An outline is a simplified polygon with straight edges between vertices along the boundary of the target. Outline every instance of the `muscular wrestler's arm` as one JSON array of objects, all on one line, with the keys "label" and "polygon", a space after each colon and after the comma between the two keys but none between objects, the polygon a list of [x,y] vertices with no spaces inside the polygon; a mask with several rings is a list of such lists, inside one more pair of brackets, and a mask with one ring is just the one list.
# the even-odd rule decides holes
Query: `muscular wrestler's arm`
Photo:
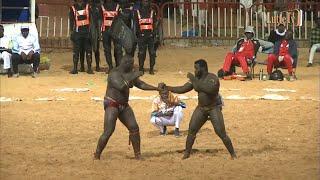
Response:
[{"label": "muscular wrestler's arm", "polygon": [[167,86],[168,90],[174,93],[182,94],[190,91],[193,89],[193,86],[191,82],[188,82],[186,83],[182,86],[170,87],[172,86]]},{"label": "muscular wrestler's arm", "polygon": [[110,74],[108,78],[108,84],[109,82],[112,86],[113,87],[118,90],[121,91],[126,90],[124,89],[128,88],[128,84],[126,84],[126,83],[120,74],[116,72],[114,72]]},{"label": "muscular wrestler's arm", "polygon": [[134,81],[134,86],[135,86],[140,89],[145,90],[157,90],[157,88],[153,86],[146,83],[138,78]]}]

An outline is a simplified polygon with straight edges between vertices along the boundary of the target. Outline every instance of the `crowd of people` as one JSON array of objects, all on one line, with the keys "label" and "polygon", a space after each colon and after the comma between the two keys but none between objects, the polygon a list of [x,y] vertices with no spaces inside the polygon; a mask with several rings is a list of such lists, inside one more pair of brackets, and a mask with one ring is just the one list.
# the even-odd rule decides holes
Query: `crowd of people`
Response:
[{"label": "crowd of people", "polygon": [[[99,40],[102,38],[105,58],[108,65],[107,74],[112,70],[114,66],[119,66],[123,51],[127,54],[134,56],[136,48],[138,47],[139,70],[144,73],[144,65],[147,50],[149,51],[150,63],[149,73],[153,75],[156,58],[156,43],[157,29],[156,31],[157,17],[156,13],[151,7],[151,2],[146,0],[140,1],[134,4],[125,0],[116,1],[110,0],[106,0],[102,2],[98,0],[94,0],[90,2],[83,0],[75,0],[75,2],[70,9],[70,28],[72,29],[71,38],[73,45],[73,69],[69,72],[72,74],[78,74],[78,63],[80,58],[81,66],[80,71],[84,71],[84,54],[86,54],[87,66],[87,73],[93,74],[92,65],[92,50],[95,54],[96,66],[96,71],[100,71]],[[113,44],[114,50],[113,56],[115,60],[113,64],[111,48]]]},{"label": "crowd of people", "polygon": [[[218,71],[218,75],[220,78],[224,78],[235,75],[235,69],[236,65],[241,67],[246,79],[252,79],[252,75],[249,70],[249,66],[253,69],[256,62],[257,64],[257,53],[260,52],[267,53],[268,57],[265,61],[259,63],[267,65],[267,73],[266,80],[283,80],[283,78],[278,78],[283,76],[282,72],[278,68],[288,69],[288,73],[287,80],[292,81],[296,81],[295,69],[297,68],[298,54],[298,49],[297,44],[293,38],[293,32],[286,29],[284,24],[279,24],[277,28],[271,32],[267,42],[266,41],[254,38],[254,31],[253,27],[249,26],[246,28],[244,33],[245,37],[238,40],[236,46],[233,50],[234,51],[227,54],[222,68]],[[315,52],[320,51],[320,17],[315,18],[316,27],[312,29],[310,37],[311,43],[310,53],[308,62],[307,67],[312,66]],[[274,72],[273,69],[277,69]]]},{"label": "crowd of people", "polygon": [[[75,0],[70,9],[69,15],[71,32],[70,38],[73,44],[73,67],[70,72],[72,74],[78,74],[78,64],[80,59],[80,72],[85,72],[84,59],[88,62],[86,71],[89,75],[94,73],[92,66],[93,53],[95,59],[97,72],[101,71],[100,64],[100,40],[102,40],[105,58],[108,67],[105,72],[108,73],[115,67],[119,66],[121,58],[124,54],[129,54],[133,57],[137,50],[139,69],[143,74],[145,70],[144,66],[148,50],[150,62],[149,73],[153,75],[156,62],[156,53],[159,41],[157,12],[151,6],[151,1],[147,0],[136,1],[132,2],[128,0],[90,0]],[[295,69],[297,65],[298,55],[297,46],[292,36],[292,32],[286,29],[284,24],[279,24],[277,28],[271,32],[267,41],[254,38],[254,27],[247,27],[245,31],[245,37],[238,40],[232,52],[228,53],[224,61],[222,69],[218,73],[219,77],[225,77],[235,74],[235,67],[240,66],[246,78],[251,80],[252,76],[250,71],[256,62],[258,52],[262,52],[270,54],[266,60],[268,79],[272,79],[273,68],[284,68],[288,69],[289,80],[294,81],[296,78],[295,73]],[[21,27],[21,35],[9,38],[3,35],[1,38],[1,57],[4,63],[4,69],[7,69],[8,77],[18,77],[17,64],[24,63],[32,64],[34,71],[31,76],[36,77],[38,70],[40,54],[40,48],[38,40],[27,32],[29,27]],[[310,37],[311,47],[307,67],[313,66],[314,53],[320,50],[320,19],[316,18],[316,27],[312,29]],[[113,45],[113,54],[111,51]]]},{"label": "crowd of people", "polygon": [[21,32],[13,37],[9,37],[4,34],[4,29],[3,25],[0,25],[0,49],[1,55],[0,57],[3,61],[3,68],[7,71],[8,77],[15,77],[15,78],[19,77],[18,64],[31,64],[33,70],[31,74],[34,79],[39,71],[40,55],[40,47],[39,43],[38,38],[33,35],[29,33],[29,26],[21,26]]}]

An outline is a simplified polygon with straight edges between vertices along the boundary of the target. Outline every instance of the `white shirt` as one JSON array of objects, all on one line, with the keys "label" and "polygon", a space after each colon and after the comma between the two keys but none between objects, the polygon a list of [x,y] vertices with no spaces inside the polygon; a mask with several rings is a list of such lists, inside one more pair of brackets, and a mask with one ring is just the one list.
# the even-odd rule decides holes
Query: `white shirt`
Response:
[{"label": "white shirt", "polygon": [[20,34],[14,38],[13,43],[13,52],[16,53],[21,54],[21,52],[24,52],[26,54],[33,50],[36,53],[40,53],[40,46],[38,41],[37,38],[30,34],[25,38],[21,35],[23,34]]},{"label": "white shirt", "polygon": [[12,39],[5,35],[1,38],[0,39],[0,47],[8,49],[11,49],[12,47],[11,40]]}]

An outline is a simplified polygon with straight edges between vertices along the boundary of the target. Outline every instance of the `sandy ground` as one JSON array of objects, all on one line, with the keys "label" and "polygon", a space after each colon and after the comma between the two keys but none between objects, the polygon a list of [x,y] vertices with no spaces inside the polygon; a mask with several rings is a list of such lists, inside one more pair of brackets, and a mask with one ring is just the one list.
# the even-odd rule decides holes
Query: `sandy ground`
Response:
[{"label": "sandy ground", "polygon": [[[133,100],[129,103],[133,107],[140,129],[143,161],[134,161],[132,147],[128,145],[128,131],[119,121],[116,129],[105,150],[100,161],[93,161],[92,156],[103,127],[103,110],[102,103],[93,101],[89,98],[94,96],[103,97],[106,85],[106,74],[101,72],[93,75],[82,73],[75,75],[67,74],[71,67],[71,52],[55,52],[48,55],[52,63],[51,69],[47,71],[42,71],[38,78],[32,79],[28,74],[17,79],[9,79],[5,76],[0,77],[1,83],[0,96],[19,98],[23,100],[6,103],[1,103],[0,146],[0,179],[187,179],[319,179],[319,60],[312,68],[305,68],[308,49],[300,49],[299,66],[297,70],[298,80],[294,82],[283,81],[283,82],[253,80],[245,82],[237,81],[221,81],[221,94],[225,97],[231,95],[251,96],[268,94],[263,88],[274,88],[293,89],[298,92],[281,92],[277,94],[291,97],[289,101],[251,100],[225,100],[225,106],[223,110],[227,132],[231,138],[239,158],[232,161],[223,144],[214,132],[211,123],[207,122],[200,131],[193,147],[194,151],[190,159],[181,161],[190,117],[197,103],[194,99],[186,100],[187,106],[181,126],[182,136],[176,139],[173,135],[173,127],[169,127],[169,134],[164,137],[159,135],[158,130],[149,123],[151,100]],[[144,81],[153,84],[163,81],[171,85],[181,85],[187,81],[186,74],[193,71],[193,61],[199,58],[207,59],[210,72],[217,72],[229,47],[210,47],[181,49],[168,47],[159,51],[157,61],[155,77],[147,74],[142,77]],[[51,90],[65,87],[83,87],[90,88],[90,92],[76,93],[60,93]],[[54,101],[46,102],[33,100],[40,97],[65,97],[66,101]],[[158,93],[132,90],[130,95],[147,97]],[[190,96],[197,95],[193,91],[185,95]],[[314,100],[300,100],[301,96]],[[266,67],[258,65],[256,71],[263,67],[266,72]],[[266,57],[260,54],[258,59],[262,60]]]}]

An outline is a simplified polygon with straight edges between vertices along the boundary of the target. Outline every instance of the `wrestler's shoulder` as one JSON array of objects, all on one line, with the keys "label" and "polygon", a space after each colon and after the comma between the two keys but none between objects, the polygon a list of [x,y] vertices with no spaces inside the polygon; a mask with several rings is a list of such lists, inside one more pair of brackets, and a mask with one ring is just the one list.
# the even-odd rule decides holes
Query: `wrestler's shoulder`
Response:
[{"label": "wrestler's shoulder", "polygon": [[218,79],[217,75],[213,73],[209,73],[207,77],[208,78],[212,79],[213,78],[214,79]]}]

